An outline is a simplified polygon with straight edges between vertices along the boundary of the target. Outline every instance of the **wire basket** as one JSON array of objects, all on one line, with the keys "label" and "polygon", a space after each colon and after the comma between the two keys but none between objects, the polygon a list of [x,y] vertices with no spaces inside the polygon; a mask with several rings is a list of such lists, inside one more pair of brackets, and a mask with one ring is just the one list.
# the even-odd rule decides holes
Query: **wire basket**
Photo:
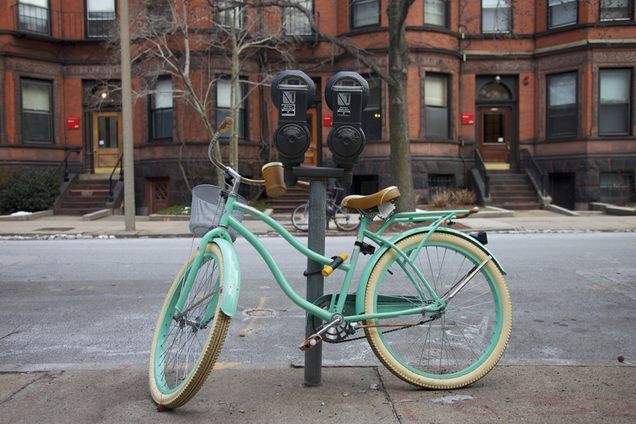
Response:
[{"label": "wire basket", "polygon": [[[189,225],[190,232],[197,237],[201,237],[210,230],[218,226],[219,222],[224,210],[227,196],[227,192],[217,186],[208,184],[194,186],[192,193],[191,215]],[[242,221],[243,215],[242,211],[235,209],[232,216],[239,221]],[[238,196],[237,201],[246,205],[247,202],[245,198]],[[229,232],[234,241],[237,236],[235,231],[230,229]]]}]

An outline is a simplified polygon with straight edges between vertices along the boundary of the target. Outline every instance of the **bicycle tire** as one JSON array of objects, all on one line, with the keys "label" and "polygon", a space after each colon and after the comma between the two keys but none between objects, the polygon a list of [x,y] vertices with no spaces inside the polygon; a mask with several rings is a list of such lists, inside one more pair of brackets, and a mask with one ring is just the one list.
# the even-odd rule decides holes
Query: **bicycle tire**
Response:
[{"label": "bicycle tire", "polygon": [[291,220],[293,225],[296,230],[305,232],[308,231],[309,223],[309,213],[308,204],[305,203],[298,206],[293,210]]},{"label": "bicycle tire", "polygon": [[349,213],[339,205],[335,207],[335,213],[333,217],[333,220],[337,228],[343,231],[353,231],[359,228],[360,224],[359,215]]},{"label": "bicycle tire", "polygon": [[[399,332],[393,327],[365,327],[366,338],[377,357],[396,377],[416,386],[435,389],[453,389],[469,385],[486,375],[496,364],[504,353],[511,333],[512,319],[512,309],[510,297],[503,276],[494,262],[490,261],[450,302],[439,318],[424,323],[430,316],[405,316],[383,320],[367,320],[366,325],[374,325],[401,322],[421,322],[416,326],[402,328]],[[450,233],[433,233],[413,262],[423,274],[440,297],[453,285],[487,257],[486,253],[471,242]],[[388,250],[377,261],[370,275],[365,293],[364,303],[366,312],[376,312],[378,295],[404,295],[413,297],[400,299],[422,305],[421,296],[410,283],[397,259],[397,254],[392,250]],[[412,252],[427,233],[418,233],[399,240],[396,245],[407,253]],[[444,264],[453,265],[454,271]]]},{"label": "bicycle tire", "polygon": [[[196,253],[192,255],[179,272],[169,290],[161,310],[154,333],[150,356],[149,381],[151,396],[157,404],[169,409],[180,407],[189,401],[198,391],[211,371],[222,348],[231,319],[221,311],[220,300],[223,283],[223,259],[221,251],[216,244],[212,243],[206,249],[205,256],[196,276],[183,309],[187,313],[178,320],[175,319],[175,304],[180,295],[182,287],[193,268],[193,263]],[[201,319],[208,311],[212,312],[211,319],[201,326]],[[183,367],[183,376],[179,374]]]}]

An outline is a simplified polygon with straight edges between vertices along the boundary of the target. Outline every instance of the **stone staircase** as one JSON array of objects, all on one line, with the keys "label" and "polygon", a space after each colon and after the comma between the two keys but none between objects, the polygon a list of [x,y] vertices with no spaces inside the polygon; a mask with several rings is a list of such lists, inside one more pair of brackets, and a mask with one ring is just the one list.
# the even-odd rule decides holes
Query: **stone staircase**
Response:
[{"label": "stone staircase", "polygon": [[272,206],[274,213],[282,214],[288,213],[290,214],[297,206],[308,201],[309,197],[309,193],[307,189],[300,188],[296,186],[288,188],[288,189],[286,194],[280,197],[269,199],[269,202]]},{"label": "stone staircase", "polygon": [[109,183],[108,179],[86,179],[78,178],[71,183],[71,185],[64,194],[55,208],[54,213],[58,215],[82,215],[94,212],[106,208],[106,204],[109,196]]},{"label": "stone staircase", "polygon": [[535,190],[528,176],[524,173],[509,171],[488,171],[490,182],[490,195],[493,206],[511,210],[540,209],[540,203]]}]

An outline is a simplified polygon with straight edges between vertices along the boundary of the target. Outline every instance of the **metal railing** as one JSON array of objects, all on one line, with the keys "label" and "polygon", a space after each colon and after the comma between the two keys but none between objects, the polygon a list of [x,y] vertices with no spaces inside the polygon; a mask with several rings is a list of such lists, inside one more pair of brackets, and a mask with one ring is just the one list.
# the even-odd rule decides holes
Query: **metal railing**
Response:
[{"label": "metal railing", "polygon": [[476,148],[473,152],[473,159],[474,167],[478,172],[484,186],[484,197],[488,198],[490,194],[489,193],[490,188],[489,185],[489,176],[486,169],[485,164],[478,150]]},{"label": "metal railing", "polygon": [[521,163],[522,167],[526,170],[529,176],[542,197],[548,196],[547,190],[548,184],[548,176],[541,169],[535,160],[527,149],[523,149],[520,153],[521,157]]},{"label": "metal railing", "polygon": [[63,181],[67,183],[70,179],[70,174],[69,170],[68,161],[70,155],[74,153],[79,154],[81,149],[79,147],[75,148],[67,148],[64,158],[57,166],[54,171],[54,173],[56,176],[63,166]]},{"label": "metal railing", "polygon": [[123,157],[123,153],[119,158],[112,171],[109,177],[109,191],[108,202],[111,203],[116,199],[114,199],[113,184],[113,178],[116,171],[119,166],[120,171],[119,174],[119,181],[123,180],[124,176],[122,163]]}]

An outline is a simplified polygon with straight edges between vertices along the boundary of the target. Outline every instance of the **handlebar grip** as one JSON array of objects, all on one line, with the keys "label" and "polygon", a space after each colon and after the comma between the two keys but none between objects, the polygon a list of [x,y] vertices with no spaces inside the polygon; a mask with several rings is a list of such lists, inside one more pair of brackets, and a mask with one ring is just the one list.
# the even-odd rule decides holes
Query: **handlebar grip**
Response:
[{"label": "handlebar grip", "polygon": [[322,275],[326,277],[332,274],[334,270],[340,266],[348,257],[348,253],[341,253],[337,256],[334,256],[331,258],[332,260],[331,264],[323,266]]}]

